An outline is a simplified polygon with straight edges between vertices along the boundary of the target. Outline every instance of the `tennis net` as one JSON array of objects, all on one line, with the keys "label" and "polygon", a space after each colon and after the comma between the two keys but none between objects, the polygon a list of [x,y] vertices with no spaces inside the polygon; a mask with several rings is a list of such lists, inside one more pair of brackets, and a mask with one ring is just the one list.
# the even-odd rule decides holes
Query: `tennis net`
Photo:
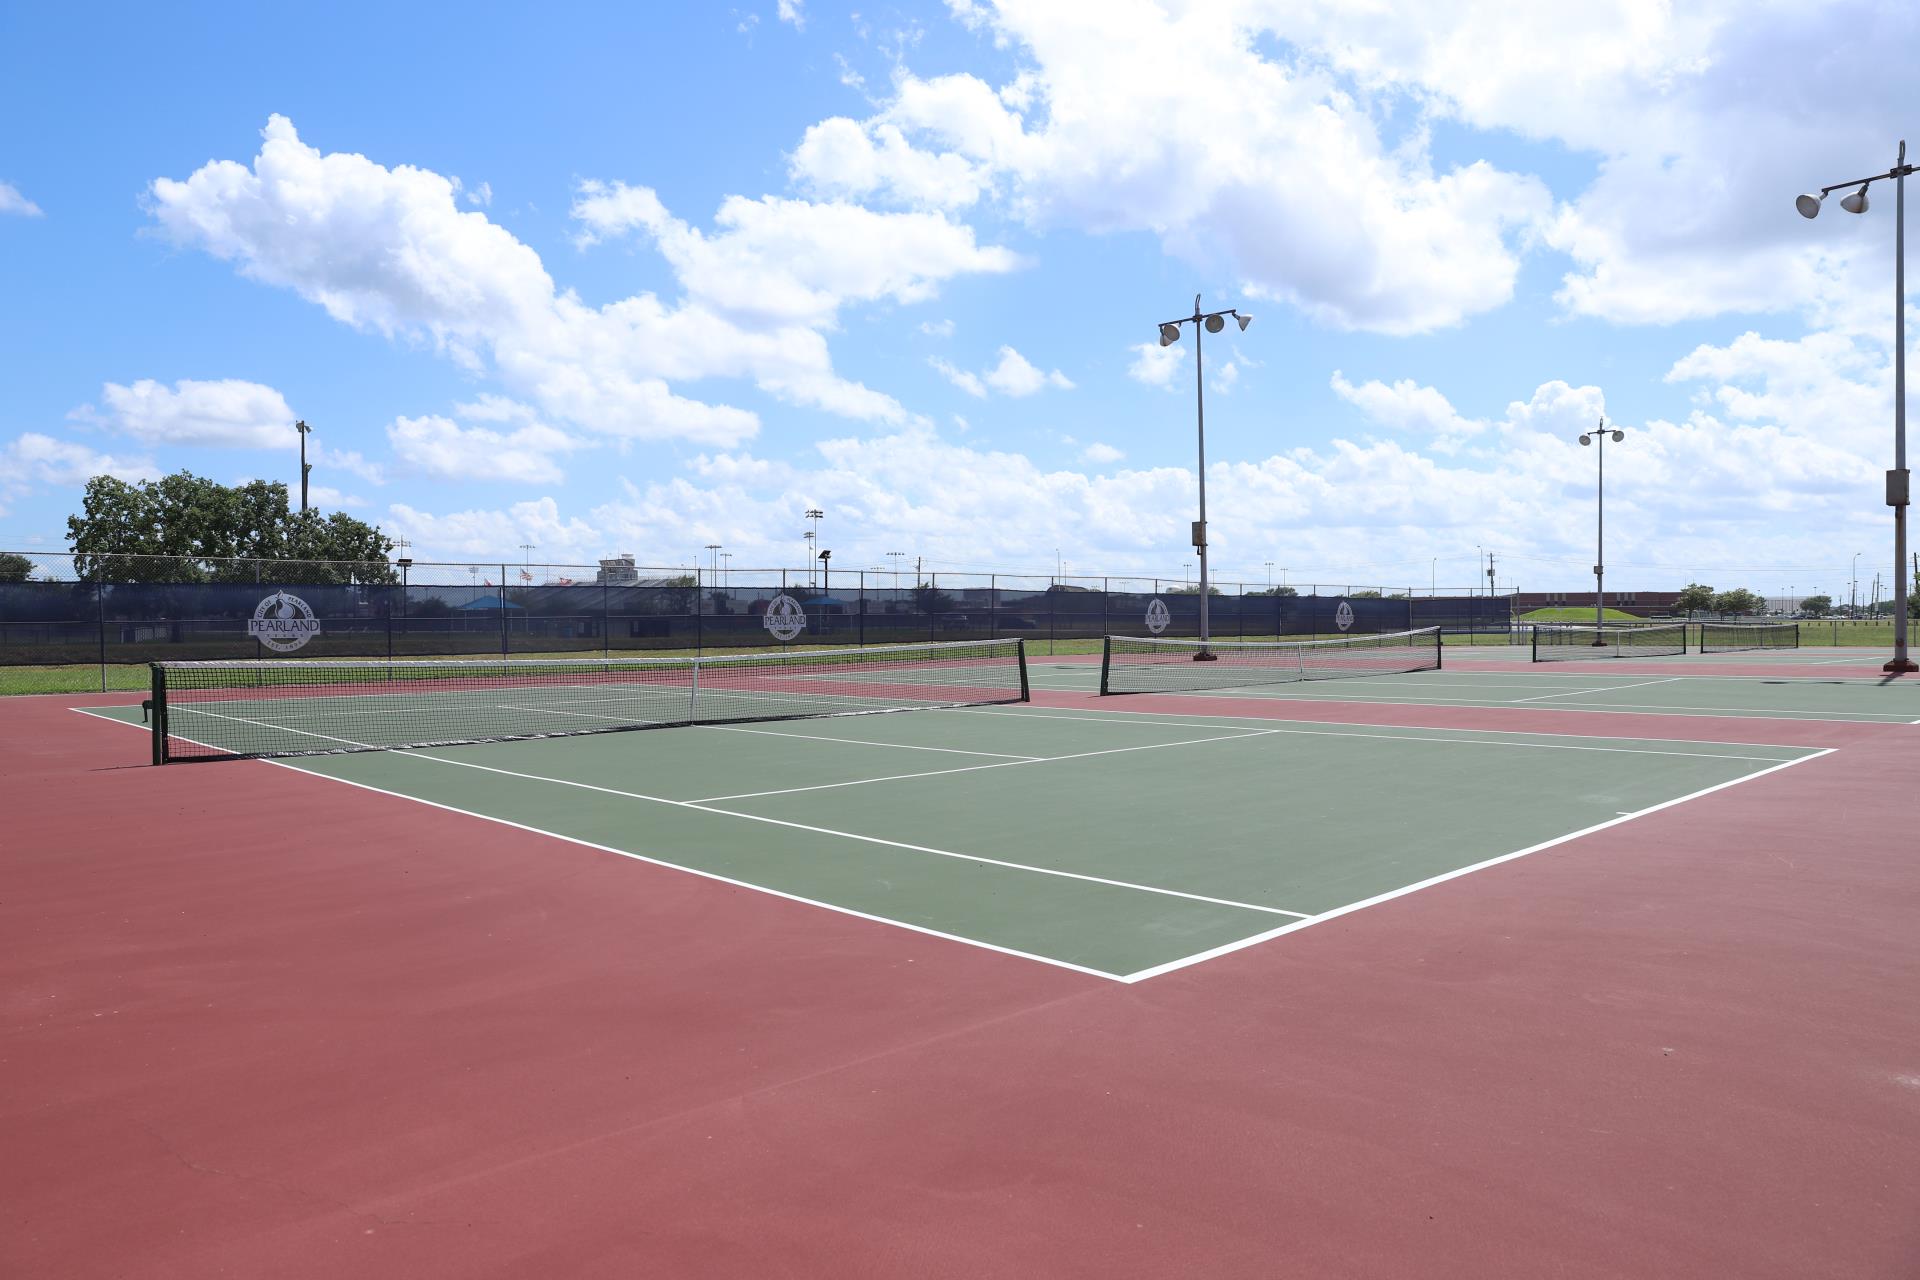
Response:
[{"label": "tennis net", "polygon": [[1677,656],[1687,653],[1686,624],[1672,624],[1603,626],[1574,624],[1535,624],[1532,631],[1532,658],[1533,662],[1621,658]]},{"label": "tennis net", "polygon": [[1106,636],[1103,654],[1101,694],[1198,691],[1314,680],[1435,670],[1441,668],[1441,631],[1435,628],[1318,640],[1269,642],[1209,641]]},{"label": "tennis net", "polygon": [[1799,647],[1799,628],[1797,623],[1719,623],[1710,622],[1700,624],[1699,649],[1701,653],[1732,652],[1769,649],[1794,649]]},{"label": "tennis net", "polygon": [[294,756],[539,738],[679,726],[802,718],[1027,701],[1028,683],[1023,641],[1016,639],[727,656],[475,661],[213,661],[152,664],[153,763],[202,759]]}]

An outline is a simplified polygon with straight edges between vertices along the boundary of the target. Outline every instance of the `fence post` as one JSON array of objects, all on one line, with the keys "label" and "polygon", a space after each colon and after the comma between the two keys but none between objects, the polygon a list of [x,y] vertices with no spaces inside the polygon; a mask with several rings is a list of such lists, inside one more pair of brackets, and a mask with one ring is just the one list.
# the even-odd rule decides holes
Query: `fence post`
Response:
[{"label": "fence post", "polygon": [[704,653],[704,595],[702,571],[696,564],[695,575],[696,654]]},{"label": "fence post", "polygon": [[865,625],[867,610],[867,604],[865,596],[865,570],[860,570],[858,576],[856,601],[857,615],[857,645],[862,648],[865,644]]},{"label": "fence post", "polygon": [[500,580],[496,590],[501,628],[501,653],[504,658],[510,655],[509,626],[506,593],[506,565],[500,565]]}]

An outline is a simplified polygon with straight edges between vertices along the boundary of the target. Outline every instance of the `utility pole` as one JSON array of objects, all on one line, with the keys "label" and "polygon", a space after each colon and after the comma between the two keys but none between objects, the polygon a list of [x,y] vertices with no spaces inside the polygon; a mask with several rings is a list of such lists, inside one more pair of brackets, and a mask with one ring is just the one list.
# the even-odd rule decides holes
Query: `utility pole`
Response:
[{"label": "utility pole", "polygon": [[294,426],[300,437],[300,473],[301,477],[300,496],[300,511],[304,516],[309,508],[308,494],[311,466],[307,461],[306,438],[312,429],[302,420],[297,420]]},{"label": "utility pole", "polygon": [[1489,599],[1495,595],[1495,559],[1493,551],[1487,551],[1487,577],[1489,585]]}]

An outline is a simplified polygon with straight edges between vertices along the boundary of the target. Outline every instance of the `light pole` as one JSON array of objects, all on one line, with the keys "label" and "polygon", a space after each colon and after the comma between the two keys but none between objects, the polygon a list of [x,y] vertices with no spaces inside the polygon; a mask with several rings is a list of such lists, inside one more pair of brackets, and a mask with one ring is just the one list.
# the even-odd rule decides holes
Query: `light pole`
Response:
[{"label": "light pole", "polygon": [[1269,560],[1264,562],[1266,573],[1266,588],[1270,594],[1272,590],[1272,571],[1275,563]]},{"label": "light pole", "polygon": [[1203,647],[1194,654],[1195,660],[1215,660],[1216,656],[1204,647],[1210,639],[1208,604],[1208,574],[1204,428],[1204,381],[1202,347],[1202,330],[1218,333],[1223,330],[1228,316],[1234,317],[1241,331],[1245,331],[1253,317],[1232,308],[1207,314],[1200,310],[1200,295],[1196,294],[1193,315],[1159,324],[1160,345],[1164,348],[1179,340],[1181,324],[1190,324],[1194,327],[1196,362],[1196,393],[1198,460],[1198,519],[1192,527],[1192,541],[1200,567],[1199,600],[1199,636]]},{"label": "light pole", "polygon": [[1861,552],[1857,552],[1853,554],[1850,572],[1849,605],[1849,617],[1857,620],[1857,562]]},{"label": "light pole", "polygon": [[309,507],[308,498],[308,483],[311,467],[307,461],[306,448],[306,438],[312,428],[302,420],[297,420],[294,426],[300,437],[301,499],[300,511],[303,515],[307,513]]},{"label": "light pole", "polygon": [[1869,207],[1867,188],[1872,182],[1889,178],[1896,183],[1896,228],[1894,273],[1895,303],[1894,467],[1886,473],[1885,502],[1894,512],[1894,653],[1882,670],[1909,673],[1920,669],[1908,653],[1907,527],[1906,520],[1911,477],[1906,464],[1904,298],[1904,178],[1918,170],[1906,162],[1906,140],[1900,140],[1895,165],[1885,173],[1821,188],[1818,195],[1804,194],[1796,198],[1796,209],[1807,219],[1816,218],[1828,193],[1848,186],[1858,189],[1841,199],[1841,207],[1849,213],[1864,214]]},{"label": "light pole", "polygon": [[705,548],[710,552],[710,575],[709,584],[710,588],[717,588],[719,575],[719,553],[722,548],[722,544],[705,544]]},{"label": "light pole", "polygon": [[723,586],[730,586],[730,563],[733,553],[722,550],[720,554],[722,565]]},{"label": "light pole", "polygon": [[806,510],[804,518],[813,523],[813,529],[805,536],[808,544],[810,569],[809,580],[810,586],[812,582],[811,564],[813,559],[813,552],[819,547],[819,522],[824,516],[823,510],[811,507]]},{"label": "light pole", "polygon": [[[1579,441],[1583,447],[1597,444],[1597,496],[1596,555],[1594,569],[1596,581],[1595,628],[1604,627],[1604,447],[1609,437],[1616,443],[1624,441],[1624,430],[1606,428],[1603,416],[1594,431],[1580,434]],[[1597,646],[1604,644],[1604,637],[1596,633],[1593,643]],[[1489,569],[1490,596],[1492,592],[1492,575]]]},{"label": "light pole", "polygon": [[1430,598],[1437,595],[1437,557],[1430,559]]},{"label": "light pole", "polygon": [[899,588],[899,581],[900,563],[905,553],[897,550],[884,553],[892,561],[893,588],[897,592]]}]

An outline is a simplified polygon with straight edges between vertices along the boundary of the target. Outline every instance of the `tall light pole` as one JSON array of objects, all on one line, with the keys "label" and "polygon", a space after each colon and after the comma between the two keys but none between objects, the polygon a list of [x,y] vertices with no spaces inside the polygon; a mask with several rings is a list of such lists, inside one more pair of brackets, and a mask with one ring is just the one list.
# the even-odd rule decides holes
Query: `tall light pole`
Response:
[{"label": "tall light pole", "polygon": [[895,550],[884,553],[892,561],[893,587],[897,593],[899,587],[899,581],[900,563],[905,554],[904,552]]},{"label": "tall light pole", "polygon": [[1192,541],[1200,567],[1199,600],[1199,636],[1203,647],[1194,654],[1195,660],[1215,660],[1216,656],[1204,647],[1210,639],[1208,603],[1208,547],[1206,506],[1204,426],[1204,380],[1202,346],[1202,330],[1218,333],[1225,329],[1226,317],[1232,316],[1243,333],[1254,317],[1234,309],[1205,313],[1200,310],[1200,295],[1196,294],[1193,315],[1159,324],[1160,345],[1164,348],[1179,340],[1181,324],[1191,324],[1194,330],[1196,362],[1196,393],[1198,460],[1198,519],[1192,527]]},{"label": "tall light pole", "polygon": [[813,528],[806,536],[809,553],[809,584],[813,581],[812,571],[813,553],[819,548],[819,522],[824,516],[822,509],[809,507],[804,514],[804,518],[813,523]]},{"label": "tall light pole", "polygon": [[730,587],[730,563],[733,553],[722,550],[720,555],[722,566],[723,585]]},{"label": "tall light pole", "polygon": [[300,500],[300,508],[302,515],[306,514],[309,508],[308,495],[308,487],[311,465],[307,462],[306,439],[311,430],[310,426],[302,420],[297,420],[294,426],[300,437],[300,473],[301,477]]},{"label": "tall light pole", "polygon": [[[1580,434],[1579,441],[1583,447],[1597,445],[1596,555],[1594,569],[1596,581],[1595,626],[1604,627],[1604,448],[1609,437],[1616,443],[1624,441],[1624,430],[1606,428],[1603,416],[1592,432]],[[1604,644],[1603,637],[1596,633],[1594,645]],[[1489,569],[1490,595],[1492,591],[1492,573]]]},{"label": "tall light pole", "polygon": [[710,554],[710,573],[709,584],[710,588],[717,588],[719,573],[719,553],[722,548],[722,544],[713,543],[704,545]]},{"label": "tall light pole", "polygon": [[1839,202],[1848,213],[1864,214],[1869,207],[1867,188],[1872,182],[1889,178],[1896,183],[1896,228],[1894,272],[1895,306],[1894,466],[1886,474],[1885,502],[1894,511],[1894,653],[1882,670],[1909,673],[1920,669],[1908,653],[1907,507],[1910,501],[1910,475],[1906,461],[1905,401],[1904,280],[1904,178],[1918,170],[1906,162],[1906,140],[1900,140],[1895,165],[1884,173],[1821,188],[1818,195],[1804,194],[1796,198],[1796,209],[1807,219],[1816,218],[1828,193],[1846,187],[1858,188]]},{"label": "tall light pole", "polygon": [[1274,562],[1269,560],[1264,562],[1266,571],[1266,586],[1269,593],[1272,591],[1272,573]]},{"label": "tall light pole", "polygon": [[1855,552],[1853,556],[1850,569],[1849,588],[1849,617],[1857,619],[1857,561],[1862,552]]}]

